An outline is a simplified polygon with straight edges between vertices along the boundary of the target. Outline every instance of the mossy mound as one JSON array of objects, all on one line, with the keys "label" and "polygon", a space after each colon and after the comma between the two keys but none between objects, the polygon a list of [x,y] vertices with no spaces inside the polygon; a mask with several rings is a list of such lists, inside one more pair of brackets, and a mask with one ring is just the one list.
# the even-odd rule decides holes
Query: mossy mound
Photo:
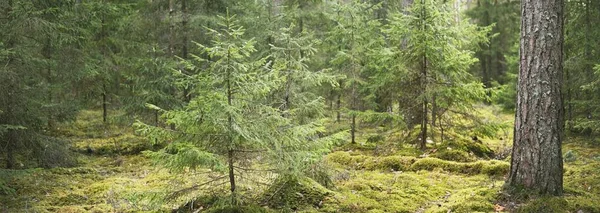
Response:
[{"label": "mossy mound", "polygon": [[416,159],[415,157],[395,156],[373,157],[360,154],[352,155],[348,152],[337,151],[326,156],[326,159],[331,162],[350,167],[354,169],[381,170],[386,170],[401,171],[408,170],[413,163],[414,163]]},{"label": "mossy mound", "polygon": [[335,196],[325,199],[323,207],[317,211],[322,212],[427,212],[474,212],[479,211],[492,212],[494,205],[493,201],[504,180],[481,175],[469,176],[458,174],[454,174],[438,171],[398,172],[364,171],[355,171],[350,179],[336,182],[337,190]]},{"label": "mossy mound", "polygon": [[330,162],[335,163],[343,167],[349,167],[355,169],[357,169],[391,171],[412,171],[427,170],[432,171],[436,169],[441,169],[445,171],[457,173],[470,174],[505,175],[508,171],[509,167],[509,163],[502,161],[493,160],[487,161],[480,161],[465,163],[444,160],[430,157],[419,159],[413,157],[397,156],[375,157],[358,154],[359,155],[351,155],[350,153],[338,151],[330,154],[325,159]]},{"label": "mossy mound", "polygon": [[124,133],[122,132],[128,128],[123,128],[110,122],[106,123],[102,121],[102,110],[82,110],[78,113],[76,121],[63,123],[59,124],[53,132],[58,136],[64,136],[74,138],[92,138],[113,137]]},{"label": "mossy mound", "polygon": [[153,150],[159,148],[151,144],[146,138],[130,134],[126,134],[115,137],[109,138],[101,138],[85,139],[76,141],[72,149],[77,152],[84,154],[103,155],[131,155],[138,154],[146,150]]},{"label": "mossy mound", "polygon": [[286,176],[278,178],[267,190],[263,195],[263,203],[272,208],[286,210],[293,210],[314,207],[319,207],[327,196],[332,194],[332,192],[310,178],[302,178]]},{"label": "mossy mound", "polygon": [[272,211],[259,206],[249,205],[251,206],[226,206],[215,208],[210,209],[205,212],[207,213],[265,213],[274,212]]},{"label": "mossy mound", "polygon": [[469,153],[462,150],[451,149],[445,148],[447,149],[442,149],[429,156],[441,159],[450,161],[465,162],[471,162],[476,160],[474,156],[470,155]]},{"label": "mossy mound", "polygon": [[486,161],[480,161],[468,163],[462,163],[450,161],[447,161],[435,158],[424,158],[418,160],[413,164],[411,166],[411,170],[415,171],[420,170],[427,170],[432,171],[436,169],[441,169],[445,171],[466,174],[476,174],[499,175],[503,175],[507,173],[509,169],[510,164],[506,162],[494,160]]},{"label": "mossy mound", "polygon": [[569,204],[564,198],[560,197],[543,197],[541,198],[534,199],[519,208],[516,212],[524,213],[535,212],[545,212],[562,213],[571,212],[568,210]]},{"label": "mossy mound", "polygon": [[489,146],[484,143],[480,141],[474,141],[463,137],[457,136],[456,139],[442,143],[438,148],[440,150],[454,150],[454,154],[457,151],[462,151],[466,153],[471,153],[476,156],[482,158],[492,158],[495,154],[493,150]]}]

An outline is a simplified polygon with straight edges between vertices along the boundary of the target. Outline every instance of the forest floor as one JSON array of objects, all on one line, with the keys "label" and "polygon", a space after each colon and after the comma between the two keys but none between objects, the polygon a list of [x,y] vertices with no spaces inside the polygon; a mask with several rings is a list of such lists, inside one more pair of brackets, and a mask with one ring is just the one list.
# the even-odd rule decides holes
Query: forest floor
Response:
[{"label": "forest floor", "polygon": [[[564,182],[565,195],[561,197],[540,197],[523,192],[507,194],[502,191],[510,161],[503,154],[507,149],[504,140],[484,138],[472,142],[470,137],[449,133],[449,137],[464,138],[462,143],[431,143],[428,151],[422,152],[414,148],[414,144],[402,140],[411,136],[403,132],[397,132],[376,128],[367,128],[361,131],[356,144],[340,145],[325,157],[324,164],[332,184],[326,188],[321,186],[308,186],[311,190],[325,193],[310,193],[306,190],[290,191],[288,199],[275,199],[273,194],[266,196],[270,199],[285,202],[283,210],[264,209],[260,211],[310,212],[514,212],[600,212],[600,141],[589,138],[571,138],[564,142],[565,164]],[[99,111],[82,111],[77,121],[58,128],[57,134],[72,141],[72,150],[78,158],[78,166],[71,168],[0,170],[0,180],[6,181],[6,187],[0,189],[0,212],[201,212],[219,204],[213,197],[227,192],[225,186],[216,186],[209,189],[200,190],[172,199],[166,199],[173,192],[205,182],[218,174],[205,170],[176,173],[156,166],[142,151],[156,149],[145,139],[134,134],[132,128],[114,125],[107,127],[102,124]],[[254,188],[247,183],[245,190],[249,199],[264,200],[264,188]],[[315,181],[300,181],[298,185],[312,185]],[[502,119],[511,119],[511,115],[502,115]],[[494,152],[494,158],[489,154],[490,150]]]}]

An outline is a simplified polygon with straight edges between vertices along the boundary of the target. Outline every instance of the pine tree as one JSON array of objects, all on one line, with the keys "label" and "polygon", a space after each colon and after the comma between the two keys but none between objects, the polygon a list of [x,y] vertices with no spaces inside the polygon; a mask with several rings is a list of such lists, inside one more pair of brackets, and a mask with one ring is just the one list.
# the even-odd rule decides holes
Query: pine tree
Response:
[{"label": "pine tree", "polygon": [[523,187],[543,194],[562,195],[563,191],[563,164],[561,148],[564,126],[561,87],[562,82],[563,34],[563,0],[549,1],[543,4],[530,0],[521,2],[522,14],[520,52],[521,56],[518,86],[518,95],[515,122],[513,151],[512,152],[510,173],[507,183],[513,187]]}]

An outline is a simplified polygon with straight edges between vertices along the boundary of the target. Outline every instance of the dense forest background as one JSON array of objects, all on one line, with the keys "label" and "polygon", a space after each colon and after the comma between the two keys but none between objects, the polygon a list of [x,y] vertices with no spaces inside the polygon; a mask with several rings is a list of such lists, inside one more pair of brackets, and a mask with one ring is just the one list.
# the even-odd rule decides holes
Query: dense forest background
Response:
[{"label": "dense forest background", "polygon": [[[454,175],[431,185],[455,184],[494,185],[490,189],[496,192],[508,168],[519,66],[520,0],[190,0],[2,0],[0,4],[0,158],[0,193],[3,203],[0,210],[7,211],[39,207],[36,211],[71,211],[57,206],[84,206],[82,211],[125,211],[162,211],[256,205],[241,212],[264,211],[261,206],[284,211],[328,209],[332,212],[359,212],[392,210],[414,212],[454,210],[460,212],[518,209],[511,198],[503,204],[483,189],[475,200],[496,205],[470,204],[466,207],[433,204],[427,196],[451,200],[457,188],[434,188],[399,193],[421,195],[426,197],[404,197],[406,204],[371,204],[354,195],[366,188],[384,193],[384,186],[350,185],[349,181],[363,182],[375,180],[384,184],[400,175],[421,187],[432,174],[417,172],[424,169],[438,175]],[[566,0],[564,14],[564,67],[562,88],[565,114],[565,135],[586,145],[564,148],[566,161],[582,155],[597,163],[576,169],[567,169],[566,175],[582,178],[598,165],[596,137],[600,132],[600,29],[594,25],[600,18],[600,0]],[[57,178],[76,176],[86,185],[105,180],[112,174],[147,173],[149,168],[167,168],[161,172],[150,170],[157,178],[121,191],[104,186],[64,195],[52,190],[60,186],[47,186],[42,194],[57,195],[58,202],[41,204],[35,192],[36,179],[23,179],[32,174]],[[594,181],[574,179],[570,192],[573,200],[567,200],[569,210],[600,211],[600,207],[590,204],[597,187],[586,189]],[[346,187],[345,195],[326,201],[322,198],[345,190],[335,187]],[[119,178],[103,184],[120,185]],[[89,203],[68,203],[84,199]],[[154,186],[152,181],[165,183]]]}]

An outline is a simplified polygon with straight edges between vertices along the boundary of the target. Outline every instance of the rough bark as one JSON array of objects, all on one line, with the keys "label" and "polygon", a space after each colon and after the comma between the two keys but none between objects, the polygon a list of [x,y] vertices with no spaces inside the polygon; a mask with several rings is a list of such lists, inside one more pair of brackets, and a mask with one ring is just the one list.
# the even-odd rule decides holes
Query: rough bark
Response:
[{"label": "rough bark", "polygon": [[521,5],[522,18],[521,23],[520,66],[515,127],[515,133],[510,172],[508,183],[512,186],[522,187],[545,194],[561,195],[563,190],[563,164],[561,150],[561,142],[563,138],[563,110],[561,92],[562,77],[563,25],[563,0],[549,0],[545,1],[531,0],[522,0]]}]

